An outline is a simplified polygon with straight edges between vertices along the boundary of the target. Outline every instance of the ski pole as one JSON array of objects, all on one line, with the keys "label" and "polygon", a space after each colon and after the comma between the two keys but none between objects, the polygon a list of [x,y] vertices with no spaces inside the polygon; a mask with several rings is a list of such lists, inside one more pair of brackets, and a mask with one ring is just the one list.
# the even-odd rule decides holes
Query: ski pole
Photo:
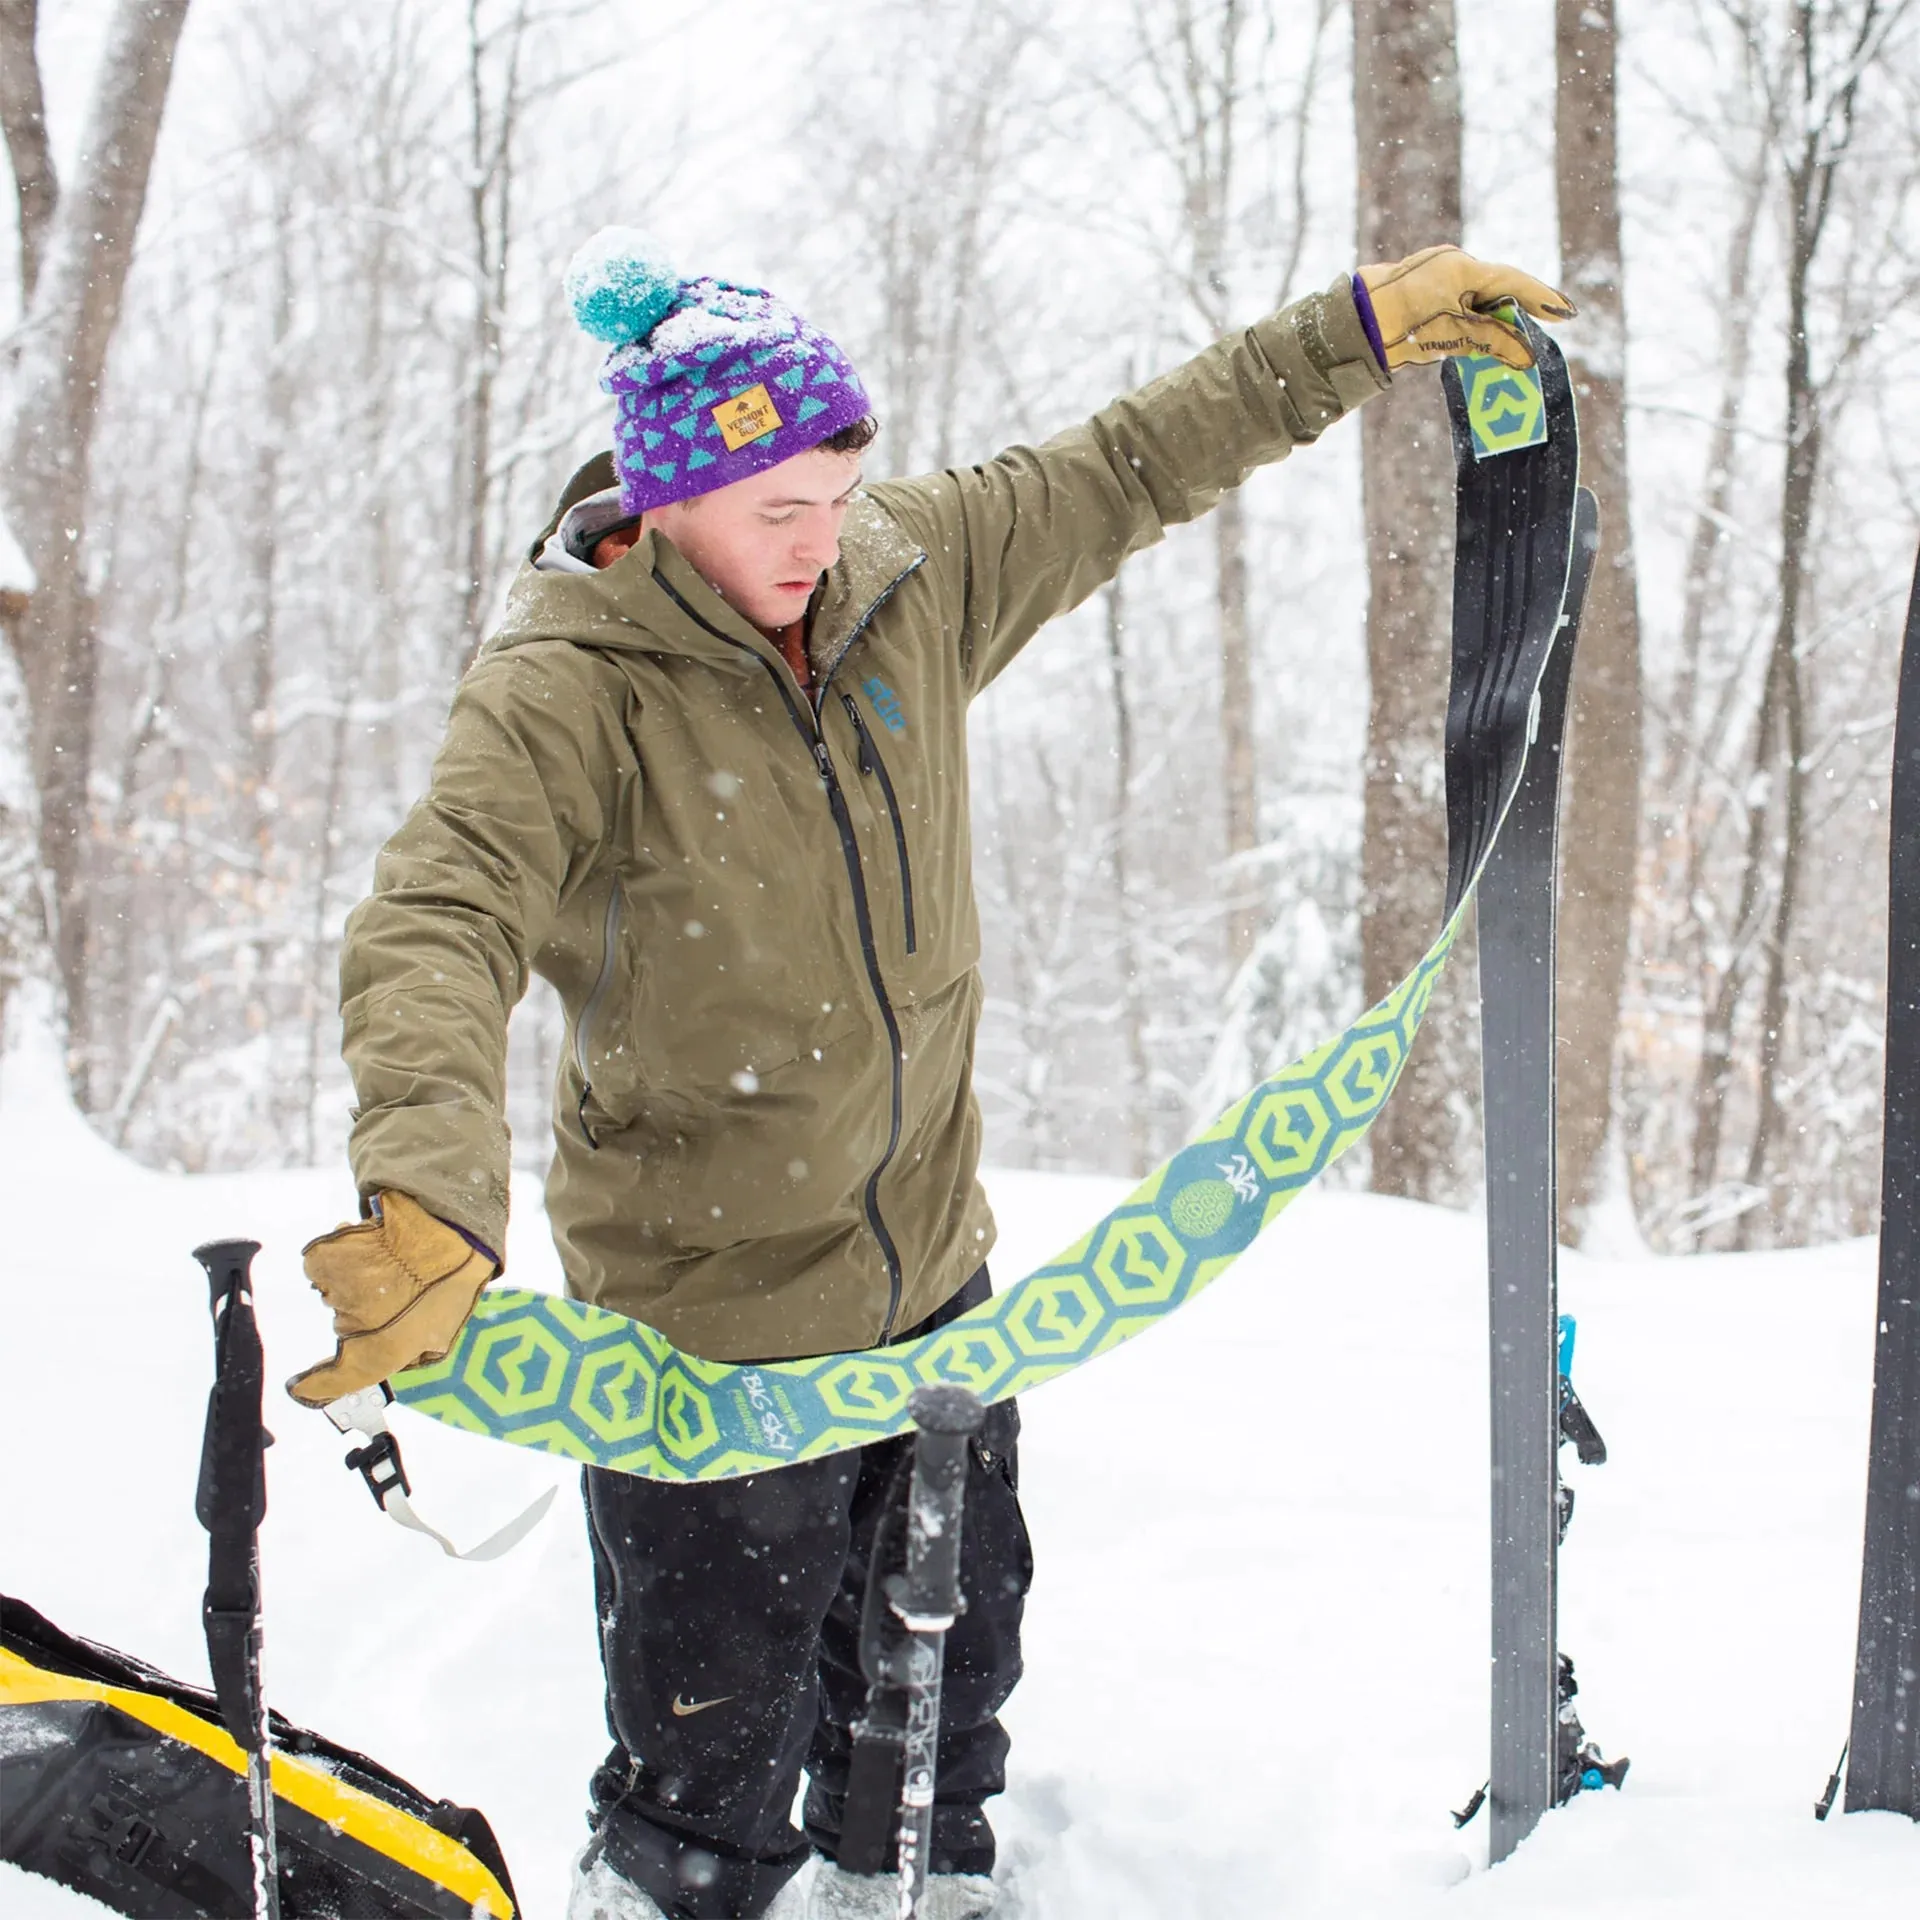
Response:
[{"label": "ski pole", "polygon": [[905,1734],[899,1806],[899,1920],[913,1920],[926,1886],[935,1790],[944,1640],[962,1605],[958,1586],[968,1446],[984,1420],[984,1406],[970,1390],[950,1385],[919,1388],[910,1403],[917,1430],[907,1514],[906,1567],[891,1597],[892,1609],[907,1634]]},{"label": "ski pole", "polygon": [[906,1731],[907,1634],[888,1603],[889,1576],[904,1566],[907,1478],[903,1472],[889,1492],[870,1552],[860,1634],[860,1665],[869,1687],[864,1712],[852,1725],[849,1775],[837,1851],[838,1864],[847,1872],[866,1877],[883,1876],[892,1864],[896,1817],[901,1797]]},{"label": "ski pole", "polygon": [[848,1873],[878,1877],[897,1864],[900,1884],[896,1920],[910,1920],[925,1889],[936,1773],[944,1635],[960,1609],[958,1562],[963,1523],[967,1446],[985,1416],[977,1397],[956,1387],[922,1387],[909,1405],[918,1429],[909,1471],[898,1475],[873,1541],[861,1630],[861,1666],[870,1686],[864,1715],[851,1727],[852,1755],[836,1859]]},{"label": "ski pole", "polygon": [[216,1356],[215,1379],[209,1395],[195,1514],[209,1533],[209,1576],[203,1604],[203,1619],[216,1698],[225,1729],[245,1754],[254,1920],[280,1920],[279,1887],[269,1720],[261,1680],[261,1624],[257,1532],[266,1510],[264,1448],[272,1442],[262,1422],[263,1353],[253,1307],[249,1264],[260,1246],[251,1240],[212,1241],[194,1250],[209,1279]]}]

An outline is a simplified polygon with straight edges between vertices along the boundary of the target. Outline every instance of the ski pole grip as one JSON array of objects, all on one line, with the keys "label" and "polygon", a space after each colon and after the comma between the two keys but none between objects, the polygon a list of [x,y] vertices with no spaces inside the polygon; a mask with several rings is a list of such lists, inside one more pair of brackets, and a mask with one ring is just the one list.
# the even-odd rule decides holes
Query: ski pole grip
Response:
[{"label": "ski pole grip", "polygon": [[944,1385],[918,1388],[909,1406],[917,1428],[911,1486],[905,1579],[897,1609],[904,1623],[913,1631],[940,1631],[950,1624],[959,1607],[958,1576],[969,1443],[984,1422],[985,1408],[977,1396],[963,1387]]},{"label": "ski pole grip", "polygon": [[240,1571],[241,1541],[250,1559],[252,1535],[264,1516],[266,1503],[262,1450],[271,1441],[262,1424],[263,1352],[252,1303],[250,1267],[260,1243],[245,1239],[210,1241],[193,1250],[208,1277],[215,1346],[214,1382],[209,1393],[196,1504],[198,1518],[218,1542],[227,1541],[224,1575],[215,1576],[215,1608],[238,1606],[251,1585],[251,1571]]},{"label": "ski pole grip", "polygon": [[980,1431],[985,1419],[985,1406],[971,1390],[955,1385],[928,1385],[916,1389],[910,1400],[909,1411],[921,1435],[968,1439]]},{"label": "ski pole grip", "polygon": [[206,1272],[210,1289],[210,1306],[217,1320],[223,1302],[237,1290],[250,1292],[250,1261],[260,1250],[260,1243],[247,1239],[208,1241],[194,1249],[194,1256]]}]

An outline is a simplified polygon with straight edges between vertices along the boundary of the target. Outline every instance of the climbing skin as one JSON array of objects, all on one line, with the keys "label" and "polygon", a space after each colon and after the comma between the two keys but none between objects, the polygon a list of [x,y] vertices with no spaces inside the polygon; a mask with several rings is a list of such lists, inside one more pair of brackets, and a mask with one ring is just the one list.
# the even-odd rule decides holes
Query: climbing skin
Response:
[{"label": "climbing skin", "polygon": [[1023,1393],[1149,1329],[1212,1283],[1308,1184],[1363,1137],[1396,1083],[1455,935],[1462,908],[1409,977],[1344,1033],[1262,1081],[1057,1258],[933,1334],[871,1352],[754,1365],[708,1362],[676,1350],[655,1329],[607,1310],[531,1291],[490,1287],[446,1359],[393,1380],[398,1400],[447,1424],[599,1466],[675,1482],[742,1475],[867,1444],[907,1430],[909,1397],[920,1383],[958,1383],[992,1403]]}]

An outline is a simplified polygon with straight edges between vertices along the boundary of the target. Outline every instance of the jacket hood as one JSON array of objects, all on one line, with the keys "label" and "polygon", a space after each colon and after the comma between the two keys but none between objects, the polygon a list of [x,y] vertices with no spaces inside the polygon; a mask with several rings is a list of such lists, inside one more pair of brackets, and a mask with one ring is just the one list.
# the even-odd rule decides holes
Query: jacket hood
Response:
[{"label": "jacket hood", "polygon": [[612,487],[581,500],[561,514],[557,528],[533,556],[532,565],[543,571],[589,573],[597,570],[588,556],[595,550],[599,541],[617,528],[631,524],[639,517],[626,511],[618,487]]}]

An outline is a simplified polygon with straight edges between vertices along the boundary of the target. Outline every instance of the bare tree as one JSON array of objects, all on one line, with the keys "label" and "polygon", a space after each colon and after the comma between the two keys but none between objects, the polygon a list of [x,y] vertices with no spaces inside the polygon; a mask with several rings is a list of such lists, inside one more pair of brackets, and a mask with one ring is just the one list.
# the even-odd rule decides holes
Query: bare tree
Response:
[{"label": "bare tree", "polygon": [[[8,1006],[14,987],[45,972],[44,921],[38,883],[37,802],[29,772],[30,760],[25,696],[11,653],[0,652],[0,1039],[4,1039]],[[0,579],[0,616],[12,621],[24,610],[25,590],[11,580]],[[5,528],[0,526],[0,547],[6,544]]]},{"label": "bare tree", "polygon": [[1699,739],[1702,717],[1697,710],[1708,605],[1719,583],[1732,501],[1736,445],[1742,422],[1742,404],[1751,368],[1754,326],[1753,263],[1755,244],[1768,186],[1772,157],[1770,143],[1760,138],[1740,173],[1738,211],[1727,245],[1721,303],[1720,391],[1704,466],[1705,478],[1689,541],[1684,580],[1676,697],[1663,729],[1662,789],[1675,793],[1682,782],[1697,795],[1700,756],[1693,750]]},{"label": "bare tree", "polygon": [[36,52],[38,0],[0,0],[0,119],[15,178],[20,285],[23,305],[31,302],[48,229],[60,193],[47,131],[42,84]]},{"label": "bare tree", "polygon": [[1105,633],[1114,734],[1114,798],[1111,829],[1111,857],[1117,922],[1117,956],[1121,972],[1120,1011],[1127,1067],[1131,1168],[1144,1173],[1150,1158],[1150,1066],[1146,1040],[1147,1013],[1129,828],[1136,771],[1135,731],[1127,669],[1125,576],[1113,579],[1105,593]]},{"label": "bare tree", "polygon": [[500,371],[514,231],[514,192],[529,17],[528,0],[516,0],[501,22],[483,24],[481,0],[467,0],[465,15],[465,84],[468,114],[468,148],[464,182],[467,220],[468,270],[472,280],[471,319],[456,488],[464,521],[463,562],[452,665],[457,674],[478,643],[492,581],[490,534],[495,391]]},{"label": "bare tree", "polygon": [[[1730,160],[1734,198],[1733,220],[1715,267],[1718,313],[1718,388],[1686,552],[1676,662],[1669,691],[1648,706],[1658,753],[1656,778],[1645,788],[1637,926],[1641,976],[1683,980],[1687,1000],[1704,1006],[1711,992],[1711,952],[1721,927],[1722,900],[1708,876],[1719,790],[1727,785],[1721,764],[1737,678],[1716,685],[1709,648],[1710,632],[1721,626],[1740,541],[1735,506],[1756,326],[1755,251],[1772,166],[1773,146],[1762,134],[1740,144],[1728,142],[1726,116],[1716,116],[1712,144]],[[1678,1220],[1666,1175],[1673,1157],[1665,1148],[1672,1108],[1682,1108],[1680,1139],[1687,1140],[1691,1105],[1670,1078],[1642,1071],[1631,1089],[1623,1055],[1616,1124],[1633,1129],[1636,1150],[1626,1155],[1637,1215],[1659,1231]],[[1750,74],[1741,76],[1740,95],[1749,92]]]},{"label": "bare tree", "polygon": [[[819,74],[808,124],[830,119],[847,131],[845,145],[834,161],[838,269],[859,284],[835,288],[848,307],[868,306],[870,317],[858,359],[872,374],[887,471],[910,472],[978,457],[980,435],[1004,432],[1014,378],[995,354],[1008,232],[1020,211],[1017,181],[1021,118],[1038,110],[1025,80],[1036,27],[1026,0],[936,0],[908,11],[886,7],[852,17]],[[817,173],[806,181],[810,205],[820,185]]]},{"label": "bare tree", "polygon": [[1616,41],[1613,0],[1556,0],[1556,175],[1562,282],[1580,307],[1581,323],[1568,334],[1567,357],[1581,416],[1581,472],[1603,507],[1602,554],[1588,597],[1574,673],[1564,798],[1567,828],[1561,840],[1558,1050],[1558,1187],[1565,1226],[1574,1234],[1600,1180],[1611,1111],[1614,1051],[1633,906],[1642,747],[1640,639],[1626,444],[1626,326],[1622,282],[1615,98]]},{"label": "bare tree", "polygon": [[[462,359],[454,492],[459,517],[458,582],[449,663],[453,676],[462,672],[482,637],[499,579],[503,551],[521,531],[503,525],[514,456],[511,418],[503,419],[503,373],[512,338],[510,319],[520,253],[527,237],[520,197],[524,187],[525,143],[539,108],[551,108],[597,64],[585,55],[555,58],[592,9],[591,0],[500,0],[464,0],[462,89],[466,118],[464,163],[457,183],[463,211],[461,266],[470,301]],[[523,392],[536,384],[522,377]]]},{"label": "bare tree", "polygon": [[[1238,0],[1169,0],[1153,12],[1143,5],[1135,9],[1142,69],[1150,82],[1156,108],[1142,117],[1158,151],[1175,176],[1182,219],[1181,278],[1186,298],[1208,335],[1222,334],[1233,317],[1232,265],[1246,131],[1256,103],[1247,99],[1258,55],[1245,44],[1252,34],[1271,36],[1271,22],[1258,19],[1262,9]],[[1258,918],[1244,863],[1258,843],[1257,778],[1254,739],[1255,693],[1249,625],[1246,516],[1237,490],[1223,497],[1213,515],[1220,666],[1220,717],[1227,858],[1231,892],[1226,924],[1229,966],[1236,967],[1248,956],[1257,933]]]},{"label": "bare tree", "polygon": [[[1282,89],[1274,69],[1280,19],[1270,0],[1134,0],[1134,61],[1119,78],[1100,82],[1172,185],[1172,230],[1155,240],[1203,341],[1215,338],[1246,318],[1253,302],[1276,304],[1293,290],[1307,225],[1306,146],[1333,0],[1314,0],[1298,88]],[[1252,857],[1260,842],[1257,703],[1246,505],[1238,491],[1228,491],[1211,514],[1220,669],[1219,719],[1229,900],[1225,920],[1230,971],[1250,956],[1264,919]]]},{"label": "bare tree", "polygon": [[1808,851],[1811,703],[1807,662],[1814,526],[1843,372],[1872,335],[1880,313],[1842,317],[1839,342],[1823,355],[1815,353],[1820,301],[1817,273],[1843,169],[1854,155],[1862,92],[1895,31],[1913,11],[1911,0],[1794,0],[1778,33],[1764,5],[1726,0],[1726,17],[1750,49],[1764,86],[1766,123],[1784,190],[1786,349],[1783,372],[1786,445],[1778,505],[1772,624],[1763,658],[1747,768],[1735,812],[1742,844],[1729,942],[1704,1016],[1695,1106],[1693,1181],[1696,1195],[1710,1195],[1717,1179],[1735,1071],[1733,1035],[1750,1002],[1755,1024],[1756,1104],[1743,1175],[1751,1205],[1739,1214],[1736,1239],[1745,1244],[1771,1183],[1771,1153],[1784,1132],[1782,1080],[1788,1053],[1789,980],[1795,969],[1795,924]]},{"label": "bare tree", "polygon": [[[1364,987],[1369,1002],[1380,997],[1412,967],[1436,930],[1446,868],[1441,756],[1447,658],[1454,488],[1446,420],[1431,382],[1415,375],[1369,405],[1362,416],[1370,692],[1364,795],[1361,925]],[[1353,0],[1359,259],[1388,260],[1461,233],[1461,127],[1453,0]],[[1372,1135],[1373,1181],[1377,1190],[1418,1198],[1448,1198],[1457,1186],[1461,1112],[1471,1095],[1473,1060],[1466,1022],[1443,1011],[1467,1005],[1466,969],[1455,963],[1439,1006]]]},{"label": "bare tree", "polygon": [[[42,861],[51,877],[55,956],[65,992],[75,1090],[87,1098],[87,901],[84,880],[98,644],[93,601],[86,581],[88,489],[98,398],[146,195],[177,45],[190,0],[120,0],[109,27],[93,92],[76,177],[64,190],[56,189],[47,165],[44,127],[37,118],[24,122],[25,150],[14,148],[15,120],[6,122],[24,233],[33,228],[44,241],[12,368],[14,393],[0,497],[36,575],[36,591],[8,633],[21,667],[29,703]],[[36,62],[33,6],[14,5],[0,17],[0,68]],[[56,195],[51,216],[40,210],[47,194]]]}]

